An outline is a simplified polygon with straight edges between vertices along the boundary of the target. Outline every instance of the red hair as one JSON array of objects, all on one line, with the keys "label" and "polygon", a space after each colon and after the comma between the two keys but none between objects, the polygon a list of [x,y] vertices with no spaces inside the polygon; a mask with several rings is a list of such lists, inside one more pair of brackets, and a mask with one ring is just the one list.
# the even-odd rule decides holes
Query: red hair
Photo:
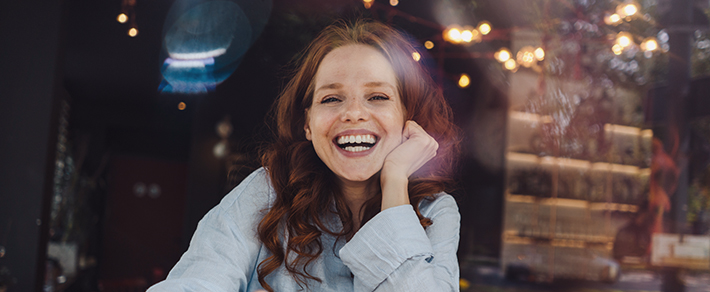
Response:
[{"label": "red hair", "polygon": [[[432,199],[434,194],[442,192],[451,175],[454,160],[458,152],[458,129],[453,125],[451,109],[445,101],[441,90],[433,81],[426,71],[412,56],[416,49],[401,32],[381,23],[362,20],[350,25],[340,22],[328,27],[315,38],[298,62],[295,74],[285,87],[274,105],[272,113],[276,121],[276,138],[262,154],[262,163],[269,175],[276,194],[273,205],[258,226],[259,239],[272,254],[258,265],[258,278],[261,285],[269,291],[273,291],[264,278],[283,264],[301,286],[305,284],[307,279],[322,281],[307,272],[307,266],[323,252],[320,236],[325,233],[340,237],[355,234],[351,211],[347,206],[336,183],[337,178],[315,153],[312,143],[305,138],[304,126],[306,122],[305,112],[312,103],[314,78],[320,63],[327,54],[336,48],[352,44],[362,44],[377,48],[389,61],[396,74],[398,91],[406,111],[406,119],[417,121],[439,144],[437,155],[410,177],[408,188],[411,203],[424,227],[432,224],[431,220],[422,216],[418,207],[423,199]],[[380,211],[381,193],[364,204],[364,214],[361,226]],[[330,230],[321,219],[324,214],[334,210],[343,222],[343,230]]]}]

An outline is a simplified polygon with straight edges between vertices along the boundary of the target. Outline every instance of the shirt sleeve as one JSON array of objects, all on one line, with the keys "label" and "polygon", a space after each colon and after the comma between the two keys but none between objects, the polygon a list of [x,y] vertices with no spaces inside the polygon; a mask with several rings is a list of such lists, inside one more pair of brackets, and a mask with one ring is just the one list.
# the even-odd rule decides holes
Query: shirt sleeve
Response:
[{"label": "shirt sleeve", "polygon": [[223,199],[221,203],[208,212],[199,223],[191,241],[188,249],[170,272],[165,280],[149,288],[148,292],[179,291],[246,291],[255,287],[248,287],[250,278],[254,272],[261,246],[256,233],[256,227],[263,216],[262,212],[268,205],[268,188],[259,177],[257,171],[246,179]]},{"label": "shirt sleeve", "polygon": [[443,194],[427,207],[427,212],[422,214],[434,222],[425,229],[420,225],[419,220],[411,205],[405,205],[389,208],[381,212],[366,223],[340,251],[341,259],[354,275],[354,291],[459,291],[459,268],[456,254],[459,240],[460,216],[455,200],[449,195]]}]

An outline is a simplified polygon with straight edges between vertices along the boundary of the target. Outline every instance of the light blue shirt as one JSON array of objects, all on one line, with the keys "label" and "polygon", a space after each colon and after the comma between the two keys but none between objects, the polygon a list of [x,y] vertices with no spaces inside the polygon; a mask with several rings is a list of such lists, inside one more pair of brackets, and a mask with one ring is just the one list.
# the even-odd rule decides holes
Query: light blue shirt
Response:
[{"label": "light blue shirt", "polygon": [[[455,201],[449,194],[441,193],[432,201],[425,200],[419,205],[422,215],[431,219],[433,224],[423,229],[411,205],[392,207],[380,212],[359,229],[348,242],[325,233],[321,236],[323,251],[319,257],[308,266],[309,273],[319,278],[322,282],[308,280],[308,289],[301,289],[283,265],[265,278],[275,291],[455,291],[459,291],[459,269],[456,253],[459,239],[460,217]],[[167,279],[151,287],[148,292],[177,291],[254,291],[262,288],[258,280],[257,265],[269,256],[270,252],[258,241],[257,226],[276,197],[266,172],[262,167],[245,179],[200,221],[188,249],[168,275]],[[342,223],[336,214],[326,218],[328,226],[342,229]]]}]

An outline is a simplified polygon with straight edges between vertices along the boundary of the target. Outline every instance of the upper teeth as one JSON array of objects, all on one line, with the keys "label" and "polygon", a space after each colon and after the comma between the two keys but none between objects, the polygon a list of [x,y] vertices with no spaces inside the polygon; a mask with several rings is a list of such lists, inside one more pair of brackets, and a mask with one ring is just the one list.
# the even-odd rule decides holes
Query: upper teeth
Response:
[{"label": "upper teeth", "polygon": [[365,135],[357,135],[341,136],[337,139],[337,143],[339,144],[354,143],[368,143],[373,144],[376,142],[376,138],[372,135],[369,134]]}]

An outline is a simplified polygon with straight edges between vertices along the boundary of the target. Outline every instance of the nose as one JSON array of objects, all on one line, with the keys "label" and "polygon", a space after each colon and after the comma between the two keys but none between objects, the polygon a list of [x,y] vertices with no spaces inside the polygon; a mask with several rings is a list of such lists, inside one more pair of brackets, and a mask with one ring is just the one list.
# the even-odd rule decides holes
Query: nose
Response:
[{"label": "nose", "polygon": [[364,104],[364,100],[356,98],[349,98],[346,102],[342,116],[342,120],[345,122],[351,122],[364,121],[368,120],[369,116],[369,112]]}]

